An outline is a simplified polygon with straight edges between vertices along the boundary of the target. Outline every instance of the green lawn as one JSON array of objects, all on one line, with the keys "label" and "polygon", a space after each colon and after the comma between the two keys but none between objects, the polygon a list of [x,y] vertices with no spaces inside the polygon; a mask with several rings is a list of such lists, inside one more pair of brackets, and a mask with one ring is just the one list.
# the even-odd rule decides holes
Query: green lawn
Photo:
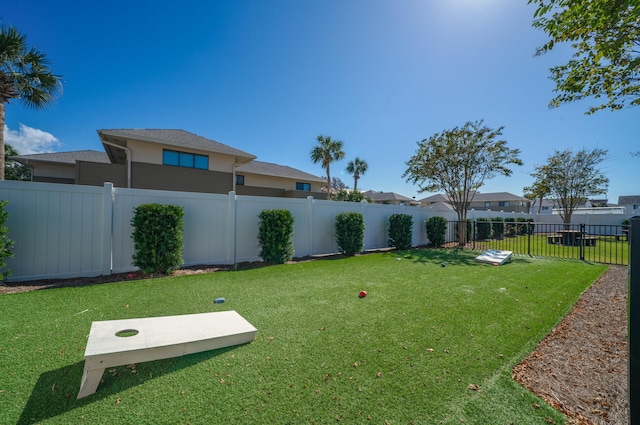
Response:
[{"label": "green lawn", "polygon": [[[259,269],[48,290],[0,296],[0,424],[228,424],[327,424],[336,422],[366,424],[532,424],[563,423],[565,418],[510,379],[511,370],[561,319],[584,291],[607,267],[572,261],[515,258],[513,262],[499,268],[474,262],[475,253],[452,250],[416,250],[276,266]],[[91,321],[196,313],[235,309],[258,329],[256,340],[246,345],[107,370],[95,395],[76,401],[83,367],[83,354]],[[226,297],[226,304],[212,304],[216,297]],[[369,292],[367,298],[357,298],[360,289]]]},{"label": "green lawn", "polygon": [[[569,259],[580,259],[580,246],[567,246],[559,244],[552,244],[548,243],[546,235],[536,234],[529,236],[504,237],[498,240],[489,240],[476,242],[477,249],[493,249],[510,250],[517,254],[522,254],[534,256],[562,258]],[[595,246],[584,246],[584,260],[594,262],[621,265],[629,265],[629,243],[624,240],[616,240],[614,236],[597,236],[595,242]]]}]

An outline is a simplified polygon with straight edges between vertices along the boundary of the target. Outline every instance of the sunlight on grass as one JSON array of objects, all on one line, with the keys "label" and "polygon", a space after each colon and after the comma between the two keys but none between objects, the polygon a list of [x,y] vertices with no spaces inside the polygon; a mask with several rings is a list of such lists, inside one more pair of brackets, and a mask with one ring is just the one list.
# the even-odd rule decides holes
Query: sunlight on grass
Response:
[{"label": "sunlight on grass", "polygon": [[[475,263],[474,254],[450,250],[414,250],[293,264],[242,271],[125,282],[0,296],[4,317],[0,327],[0,423],[114,423],[156,424],[161,423],[334,423],[462,423],[542,423],[548,417],[561,424],[565,418],[510,379],[511,370],[568,311],[582,293],[607,267],[577,262],[517,258],[502,268]],[[113,368],[106,371],[95,395],[75,401],[81,378],[86,338],[92,321],[195,313],[235,309],[258,329],[256,340],[249,344],[176,358]],[[216,297],[225,297],[225,304],[213,304]],[[358,298],[359,290],[367,290],[367,298]]]}]

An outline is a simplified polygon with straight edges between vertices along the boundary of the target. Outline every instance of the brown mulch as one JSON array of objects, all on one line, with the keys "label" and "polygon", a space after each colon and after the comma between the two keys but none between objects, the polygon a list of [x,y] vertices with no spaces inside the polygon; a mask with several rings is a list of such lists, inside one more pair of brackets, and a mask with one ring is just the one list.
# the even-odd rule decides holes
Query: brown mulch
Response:
[{"label": "brown mulch", "polygon": [[569,314],[536,348],[530,355],[514,368],[512,377],[568,416],[570,424],[627,424],[629,416],[628,378],[627,299],[628,289],[627,268],[618,266],[609,268],[594,285],[585,292]]},{"label": "brown mulch", "polygon": [[[582,296],[570,313],[536,348],[530,355],[513,369],[513,378],[568,416],[570,424],[600,425],[627,424],[629,415],[628,374],[627,308],[627,267],[618,267],[609,268]],[[113,275],[90,278],[78,278],[9,283],[0,284],[0,294],[73,286],[81,286],[162,276],[148,276],[135,273],[122,273]],[[176,271],[172,275],[196,274],[230,270],[230,267],[195,266]],[[241,269],[261,267],[264,263],[243,263],[236,267]]]}]

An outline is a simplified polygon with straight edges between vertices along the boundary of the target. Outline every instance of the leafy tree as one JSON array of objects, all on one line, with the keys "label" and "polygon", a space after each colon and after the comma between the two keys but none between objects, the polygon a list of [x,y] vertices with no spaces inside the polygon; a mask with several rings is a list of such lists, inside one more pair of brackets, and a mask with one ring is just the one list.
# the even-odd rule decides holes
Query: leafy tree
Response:
[{"label": "leafy tree", "polygon": [[[327,187],[331,188],[330,164],[334,161],[341,160],[345,154],[343,150],[343,142],[339,140],[335,140],[328,136],[319,135],[316,139],[317,145],[311,150],[311,159],[313,163],[321,163],[322,168],[326,169],[327,183]],[[330,199],[331,195],[331,191],[327,190],[327,199]]]},{"label": "leafy tree", "polygon": [[345,189],[341,189],[331,195],[331,199],[335,201],[358,202],[368,199],[363,193],[359,192],[349,191]]},{"label": "leafy tree", "polygon": [[506,141],[497,139],[502,135],[502,128],[492,129],[484,125],[482,121],[468,122],[463,126],[443,131],[419,142],[416,154],[406,163],[408,167],[403,176],[410,182],[419,184],[419,191],[437,192],[441,190],[445,192],[458,216],[460,241],[460,245],[464,246],[466,242],[466,219],[467,211],[476,191],[483,185],[485,181],[499,175],[510,176],[512,172],[508,164],[522,165],[522,161],[518,158],[520,151],[516,149],[509,149]]},{"label": "leafy tree", "polygon": [[539,201],[538,206],[538,213],[540,213],[542,205],[543,198],[549,194],[550,192],[549,182],[543,179],[540,179],[535,181],[533,185],[523,188],[524,197],[530,200],[535,202],[537,200]]},{"label": "leafy tree", "polygon": [[366,161],[357,157],[348,163],[346,169],[348,173],[353,175],[354,179],[354,191],[357,191],[357,183],[360,177],[365,174],[368,169],[368,165]]},{"label": "leafy tree", "polygon": [[41,109],[51,104],[61,91],[60,77],[54,75],[48,65],[48,60],[44,54],[34,48],[29,48],[26,41],[26,37],[13,28],[1,27],[0,32],[0,180],[5,179],[5,161],[4,136],[3,131],[5,124],[5,105],[13,99],[19,99],[29,108]]},{"label": "leafy tree", "polygon": [[560,94],[550,101],[550,106],[556,107],[562,104],[591,97],[595,98],[606,97],[607,101],[590,108],[587,114],[604,109],[618,110],[626,106],[636,106],[640,104],[640,18],[640,7],[637,0],[528,0],[538,6],[534,14],[533,27],[541,29],[550,37],[549,41],[537,49],[537,55],[543,54],[553,49],[556,44],[569,42],[574,50],[572,57],[566,64],[550,68],[552,80],[556,83],[555,91]]},{"label": "leafy tree", "polygon": [[23,165],[15,161],[9,159],[8,157],[20,155],[10,144],[5,144],[5,180],[31,181],[31,172],[30,168]]},{"label": "leafy tree", "polygon": [[549,190],[549,196],[555,207],[559,209],[559,213],[565,225],[569,225],[574,211],[579,205],[587,200],[589,196],[606,194],[609,181],[597,167],[606,157],[607,150],[595,149],[591,151],[584,149],[575,152],[569,149],[562,151],[557,151],[548,159],[546,164],[536,167],[532,175],[535,179],[534,186],[540,182],[545,182]]}]

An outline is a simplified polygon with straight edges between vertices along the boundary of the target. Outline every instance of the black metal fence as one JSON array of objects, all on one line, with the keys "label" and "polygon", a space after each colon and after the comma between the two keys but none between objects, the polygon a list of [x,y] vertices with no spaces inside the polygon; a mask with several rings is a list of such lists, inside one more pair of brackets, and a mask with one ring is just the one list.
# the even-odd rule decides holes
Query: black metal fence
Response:
[{"label": "black metal fence", "polygon": [[570,225],[537,223],[525,220],[520,221],[488,220],[477,219],[479,220],[463,222],[453,221],[447,223],[446,240],[446,247],[462,247],[477,250],[493,249],[511,251],[515,254],[527,255],[537,257],[548,257],[583,260],[591,262],[618,265],[629,265],[629,225],[588,225],[582,224]]}]

